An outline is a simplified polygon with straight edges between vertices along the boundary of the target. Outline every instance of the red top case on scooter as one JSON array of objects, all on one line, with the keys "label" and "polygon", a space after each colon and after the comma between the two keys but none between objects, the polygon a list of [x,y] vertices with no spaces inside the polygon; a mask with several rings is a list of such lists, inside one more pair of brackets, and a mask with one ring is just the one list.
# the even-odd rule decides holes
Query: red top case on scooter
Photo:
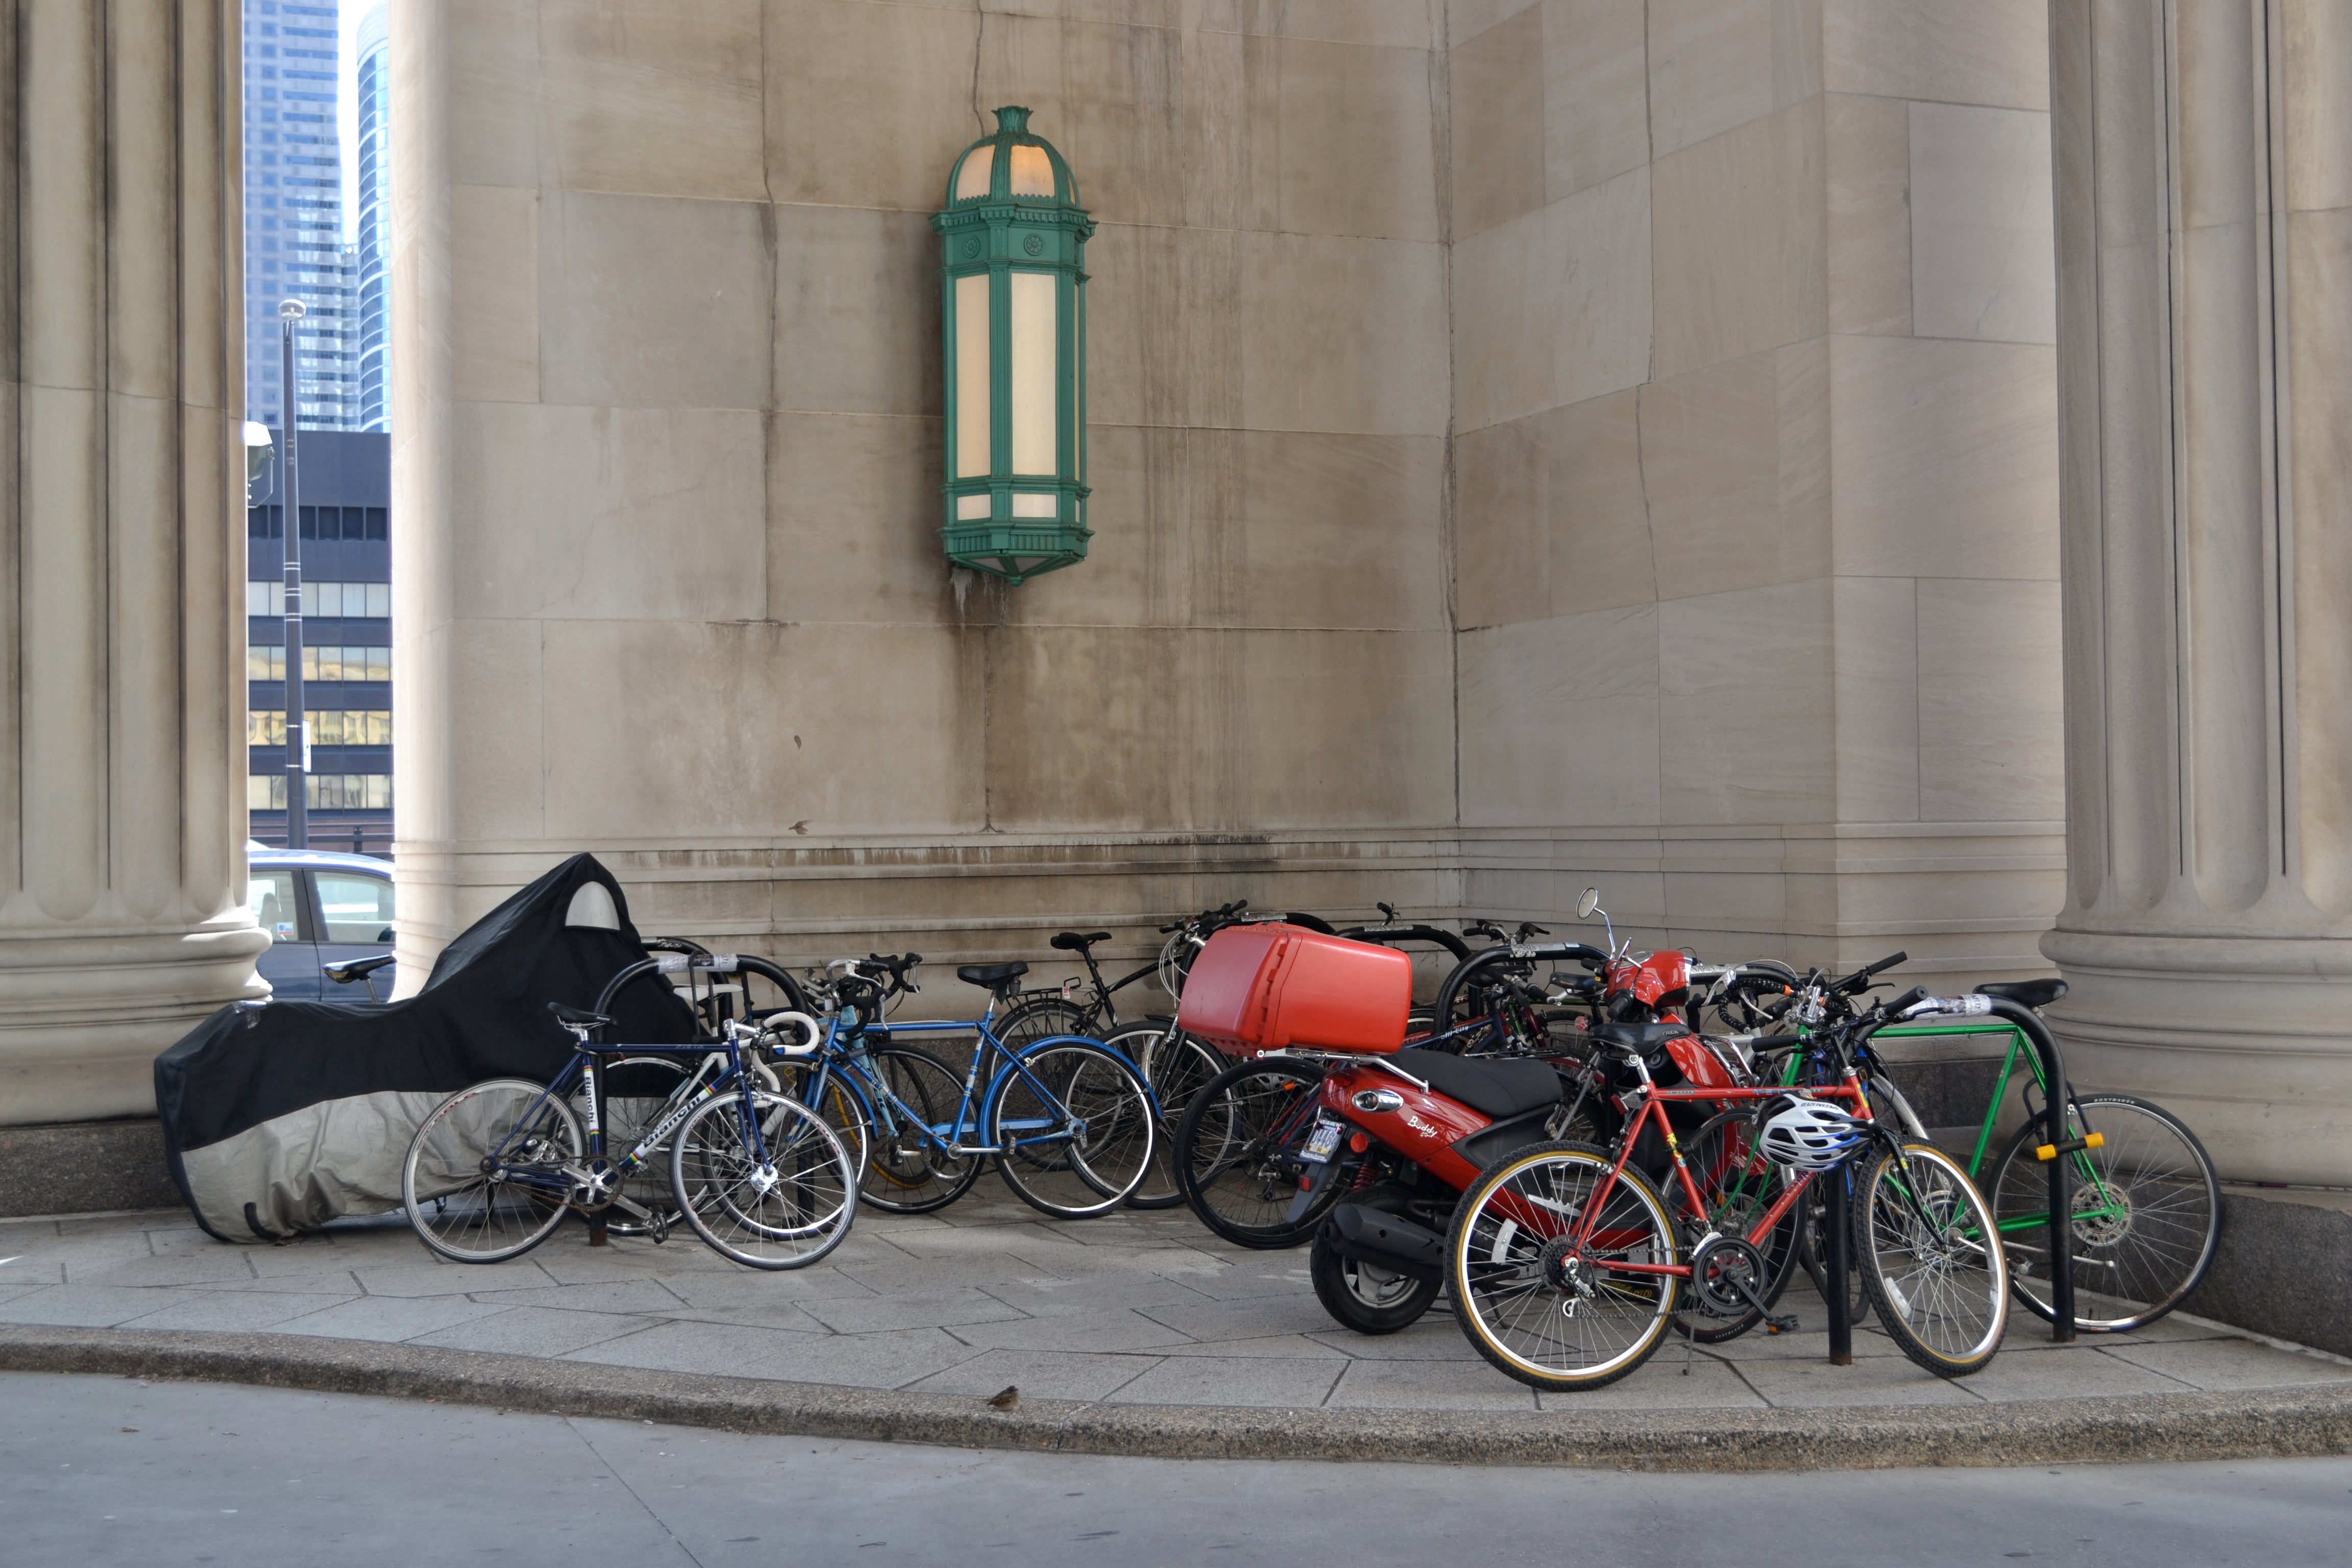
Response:
[{"label": "red top case on scooter", "polygon": [[1328,936],[1281,922],[1227,927],[1213,935],[1192,964],[1183,987],[1178,1016],[1180,1027],[1231,1054],[1246,1055],[1296,1046],[1381,1054],[1398,1051],[1403,1042],[1412,992],[1410,957],[1394,949]]}]

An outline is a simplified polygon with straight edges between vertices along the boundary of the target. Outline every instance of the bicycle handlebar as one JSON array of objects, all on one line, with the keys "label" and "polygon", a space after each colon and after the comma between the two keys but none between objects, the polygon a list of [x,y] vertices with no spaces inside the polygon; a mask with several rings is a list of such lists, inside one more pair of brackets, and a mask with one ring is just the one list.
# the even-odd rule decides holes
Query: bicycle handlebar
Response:
[{"label": "bicycle handlebar", "polygon": [[1867,988],[1870,981],[1876,974],[1907,961],[1907,952],[1898,952],[1858,970],[1851,975],[1832,984],[1829,989],[1841,994],[1853,994]]}]

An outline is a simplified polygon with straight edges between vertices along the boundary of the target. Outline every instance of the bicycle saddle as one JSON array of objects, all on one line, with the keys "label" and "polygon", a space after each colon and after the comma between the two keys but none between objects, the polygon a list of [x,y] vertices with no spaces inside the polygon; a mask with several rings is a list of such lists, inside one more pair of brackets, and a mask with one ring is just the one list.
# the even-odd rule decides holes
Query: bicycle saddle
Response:
[{"label": "bicycle saddle", "polygon": [[1463,1058],[1442,1052],[1408,1049],[1385,1058],[1444,1095],[1499,1121],[1557,1103],[1563,1096],[1562,1079],[1549,1064],[1536,1060]]},{"label": "bicycle saddle", "polygon": [[958,978],[970,984],[992,991],[1001,990],[1028,972],[1028,966],[1024,962],[1014,961],[1006,963],[959,966],[956,972]]},{"label": "bicycle saddle", "polygon": [[1663,1048],[1668,1041],[1690,1033],[1684,1024],[1673,1022],[1634,1023],[1596,1022],[1590,1028],[1590,1037],[1597,1044],[1639,1054],[1648,1058]]},{"label": "bicycle saddle", "polygon": [[394,963],[395,955],[388,953],[355,960],[341,964],[321,966],[328,978],[339,984],[348,984]]},{"label": "bicycle saddle", "polygon": [[1050,945],[1056,950],[1083,952],[1094,943],[1109,940],[1112,933],[1106,931],[1085,933],[1063,931],[1050,939]]},{"label": "bicycle saddle", "polygon": [[2011,1000],[2026,1007],[2037,1010],[2063,996],[2068,989],[2066,982],[2060,978],[2050,977],[2025,981],[1985,984],[1975,988],[1978,994]]},{"label": "bicycle saddle", "polygon": [[613,1021],[607,1016],[590,1010],[572,1007],[558,1002],[550,1002],[547,1008],[562,1025],[603,1027]]}]

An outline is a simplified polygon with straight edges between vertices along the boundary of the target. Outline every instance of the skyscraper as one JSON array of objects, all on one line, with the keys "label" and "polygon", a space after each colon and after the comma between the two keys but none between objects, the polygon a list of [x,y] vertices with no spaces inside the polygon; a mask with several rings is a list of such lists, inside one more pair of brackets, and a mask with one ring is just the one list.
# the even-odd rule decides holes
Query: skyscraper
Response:
[{"label": "skyscraper", "polygon": [[288,297],[301,299],[308,310],[295,335],[301,424],[308,428],[353,428],[359,398],[352,281],[342,235],[337,97],[339,53],[338,8],[333,0],[244,0],[247,384],[247,418],[274,425],[282,412],[278,304]]},{"label": "skyscraper", "polygon": [[388,5],[378,0],[360,23],[355,42],[356,68],[355,199],[356,214],[357,427],[369,432],[388,430],[390,405],[388,319],[388,269],[390,234],[390,200]]}]

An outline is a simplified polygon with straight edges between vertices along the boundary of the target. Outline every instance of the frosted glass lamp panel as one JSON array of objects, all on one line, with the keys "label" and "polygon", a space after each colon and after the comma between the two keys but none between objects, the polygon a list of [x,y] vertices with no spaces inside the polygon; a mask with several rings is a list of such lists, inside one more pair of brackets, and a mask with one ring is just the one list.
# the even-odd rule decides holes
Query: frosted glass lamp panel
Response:
[{"label": "frosted glass lamp panel", "polygon": [[1014,473],[1050,474],[1057,472],[1056,389],[1056,279],[1050,273],[1016,271],[1010,275],[1012,468]]},{"label": "frosted glass lamp panel", "polygon": [[1017,519],[1037,519],[1053,520],[1058,517],[1058,498],[1053,493],[1028,493],[1015,492],[1012,498],[1012,515]]},{"label": "frosted glass lamp panel", "polygon": [[991,515],[991,497],[986,494],[970,494],[957,497],[956,515],[959,520],[987,520]]},{"label": "frosted glass lamp panel", "polygon": [[994,158],[994,148],[977,149],[967,156],[959,169],[952,199],[959,202],[985,196],[990,194],[991,178]]},{"label": "frosted glass lamp panel", "polygon": [[989,275],[974,274],[957,278],[954,289],[957,410],[956,429],[956,478],[986,477],[991,471],[991,407]]},{"label": "frosted glass lamp panel", "polygon": [[1055,194],[1054,175],[1049,156],[1042,147],[1015,144],[1010,147],[1010,195],[1016,196],[1038,196],[1051,199]]}]

